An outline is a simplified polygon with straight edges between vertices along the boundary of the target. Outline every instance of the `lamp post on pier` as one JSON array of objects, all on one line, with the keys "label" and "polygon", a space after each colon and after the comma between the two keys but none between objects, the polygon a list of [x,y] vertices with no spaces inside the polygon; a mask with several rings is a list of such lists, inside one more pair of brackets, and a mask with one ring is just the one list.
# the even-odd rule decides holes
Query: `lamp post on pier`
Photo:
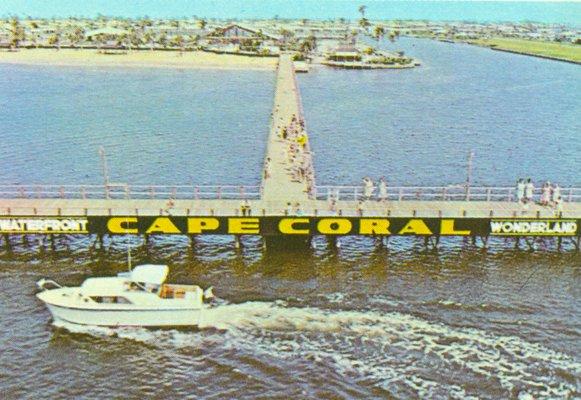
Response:
[{"label": "lamp post on pier", "polygon": [[469,153],[467,165],[467,175],[465,187],[466,187],[466,194],[465,192],[466,197],[466,201],[470,201],[470,188],[472,180],[472,168],[473,162],[474,152],[472,149]]},{"label": "lamp post on pier", "polygon": [[107,161],[106,154],[105,150],[103,146],[99,146],[99,155],[101,160],[102,170],[104,181],[105,195],[106,199],[110,199],[109,192],[109,174]]}]

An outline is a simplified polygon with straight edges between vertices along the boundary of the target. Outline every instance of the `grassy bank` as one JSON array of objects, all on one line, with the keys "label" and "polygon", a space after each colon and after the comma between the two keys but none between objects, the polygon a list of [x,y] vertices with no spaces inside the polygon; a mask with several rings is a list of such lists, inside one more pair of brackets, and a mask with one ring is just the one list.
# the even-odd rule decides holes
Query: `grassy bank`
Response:
[{"label": "grassy bank", "polygon": [[276,69],[277,58],[255,58],[232,55],[222,55],[198,51],[189,51],[181,53],[177,51],[130,51],[124,54],[102,54],[93,49],[62,49],[58,51],[54,49],[21,49],[14,52],[0,51],[0,63],[40,65],[72,66],[107,67],[140,67],[185,68],[236,69]]},{"label": "grassy bank", "polygon": [[551,58],[578,63],[581,63],[581,46],[578,45],[520,39],[500,38],[495,38],[491,39],[485,39],[471,40],[470,43],[483,46],[490,47],[500,50],[515,52],[523,54]]}]

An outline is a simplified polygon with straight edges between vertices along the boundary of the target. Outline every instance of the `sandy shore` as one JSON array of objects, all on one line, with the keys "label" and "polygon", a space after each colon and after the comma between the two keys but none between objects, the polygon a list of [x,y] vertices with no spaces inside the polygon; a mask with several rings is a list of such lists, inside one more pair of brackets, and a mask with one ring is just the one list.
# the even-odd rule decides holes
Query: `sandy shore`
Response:
[{"label": "sandy shore", "polygon": [[149,67],[172,68],[244,69],[254,69],[271,70],[276,67],[277,58],[265,57],[250,57],[231,55],[222,55],[200,51],[180,53],[176,51],[132,51],[125,54],[100,54],[94,49],[62,49],[58,51],[54,49],[21,49],[15,52],[0,51],[0,63],[35,65],[105,67]]}]

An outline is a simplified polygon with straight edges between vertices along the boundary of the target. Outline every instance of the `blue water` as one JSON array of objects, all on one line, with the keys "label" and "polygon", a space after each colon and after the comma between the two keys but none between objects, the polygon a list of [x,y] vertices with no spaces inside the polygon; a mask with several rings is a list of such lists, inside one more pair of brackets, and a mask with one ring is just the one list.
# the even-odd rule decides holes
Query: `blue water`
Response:
[{"label": "blue water", "polygon": [[[473,179],[476,184],[512,185],[517,177],[532,177],[536,182],[547,180],[565,185],[581,184],[579,155],[581,151],[580,89],[581,69],[576,65],[494,51],[484,48],[403,37],[398,43],[385,45],[391,49],[401,49],[423,61],[420,68],[402,71],[347,71],[318,67],[298,77],[314,152],[317,183],[354,184],[367,174],[375,178],[385,175],[391,184],[436,185],[465,182],[468,152],[474,151]],[[0,181],[6,183],[90,184],[103,182],[97,148],[105,147],[112,181],[139,184],[258,184],[274,87],[274,72],[152,69],[98,69],[0,65]]]},{"label": "blue water", "polygon": [[[518,250],[499,237],[487,251],[453,238],[443,238],[440,251],[427,251],[413,238],[392,238],[387,250],[368,237],[342,238],[338,249],[318,236],[313,249],[296,252],[264,250],[260,237],[243,237],[243,246],[237,249],[231,236],[200,237],[189,250],[187,237],[154,237],[148,246],[133,237],[133,262],[171,264],[170,281],[214,286],[222,304],[206,314],[203,329],[191,331],[119,330],[53,327],[47,307],[35,298],[35,281],[46,276],[74,287],[90,276],[109,276],[126,269],[127,238],[106,238],[105,251],[91,250],[92,237],[57,236],[54,253],[36,237],[12,238],[13,254],[0,247],[0,399],[72,398],[91,399],[125,398],[252,399],[260,398],[341,399],[423,398],[428,399],[579,399],[581,387],[579,289],[579,257],[567,240],[561,253],[549,239],[534,244],[539,251]],[[423,60],[423,67],[408,71],[337,71],[319,68],[299,77],[319,182],[348,183],[368,174],[408,183],[440,183],[462,180],[467,149],[475,149],[475,178],[480,182],[505,182],[525,173],[579,182],[579,66],[471,47],[420,40],[402,40],[389,48],[401,48]],[[275,80],[272,72],[142,69],[103,69],[0,66],[0,182],[57,182],[100,181],[98,146],[106,146],[112,177],[115,181],[152,182],[258,182]]]},{"label": "blue water", "polygon": [[112,181],[147,184],[209,184],[214,183],[257,184],[264,151],[273,91],[274,72],[149,69],[100,69],[0,65],[0,181],[8,183],[47,183],[66,184],[103,182],[98,151],[100,145],[106,149]]},{"label": "blue water", "polygon": [[89,0],[81,2],[58,0],[48,3],[42,0],[23,1],[15,0],[4,0],[0,6],[0,16],[17,14],[23,17],[30,16],[49,18],[56,16],[85,16],[94,17],[99,14],[106,15],[130,17],[186,18],[195,15],[208,18],[236,18],[240,19],[259,18],[299,18],[320,19],[337,18],[356,19],[361,17],[357,10],[360,4],[367,4],[366,16],[371,19],[390,19],[496,21],[532,21],[578,25],[581,23],[581,2],[499,1],[403,1],[315,0],[298,0],[290,2],[283,0],[202,0],[195,1],[177,0],[171,2],[160,0],[143,0],[136,2],[122,2],[110,0]]},{"label": "blue water", "polygon": [[581,105],[580,91],[581,69],[576,65],[494,51],[484,48],[419,39],[403,38],[398,43],[383,45],[392,50],[401,49],[422,61],[422,67],[410,70],[353,71],[317,68],[299,79],[308,126],[315,155],[315,166],[318,184],[358,183],[365,174],[376,178],[385,175],[391,183],[418,185],[437,185],[465,182],[467,160],[470,150],[474,151],[473,179],[476,184],[511,185],[519,177],[531,177],[536,181],[548,181],[580,185],[581,123],[580,117]]}]

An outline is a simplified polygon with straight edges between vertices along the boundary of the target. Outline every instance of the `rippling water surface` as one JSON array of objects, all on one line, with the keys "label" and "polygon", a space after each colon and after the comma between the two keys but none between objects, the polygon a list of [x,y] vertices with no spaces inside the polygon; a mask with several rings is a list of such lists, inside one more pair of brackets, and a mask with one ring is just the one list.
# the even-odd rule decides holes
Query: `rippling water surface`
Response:
[{"label": "rippling water surface", "polygon": [[384,175],[392,182],[402,185],[439,185],[465,182],[468,153],[474,151],[474,183],[489,185],[512,185],[518,177],[531,177],[536,181],[548,180],[565,184],[580,184],[581,122],[579,116],[581,108],[581,69],[577,65],[506,53],[473,46],[403,38],[395,44],[388,44],[389,49],[401,49],[422,61],[422,67],[403,71],[357,71],[320,68],[300,78],[300,85],[315,156],[315,166],[319,183],[336,184],[357,184],[365,174],[377,178]]},{"label": "rippling water surface", "polygon": [[[66,285],[79,285],[87,276],[112,275],[124,269],[126,241],[122,238],[105,241],[106,251],[95,250],[92,237],[58,237],[55,251],[34,236],[12,239],[13,253],[0,249],[0,397],[9,399],[66,398],[318,398],[341,399],[380,398],[548,398],[578,398],[581,394],[581,318],[579,313],[581,258],[568,242],[560,253],[551,240],[536,243],[536,252],[514,248],[514,242],[496,239],[486,251],[458,239],[444,239],[440,251],[426,251],[420,240],[393,237],[387,250],[370,238],[344,237],[338,249],[319,236],[309,251],[289,252],[263,248],[261,238],[245,237],[240,251],[229,237],[201,237],[191,249],[187,237],[154,238],[147,249],[138,238],[131,238],[135,262],[168,263],[171,267],[170,281],[214,286],[219,300],[197,330],[109,330],[54,326],[46,309],[35,297],[35,281],[47,275]],[[519,174],[579,183],[579,67],[468,47],[422,41],[401,40],[401,47],[422,59],[424,66],[412,71],[357,72],[319,69],[299,78],[320,182],[356,183],[363,174],[384,175],[401,183],[445,183],[463,181],[466,152],[473,147],[476,153],[476,179],[483,183],[510,183]],[[258,183],[275,77],[269,72],[186,71],[136,69],[124,70],[0,66],[0,179],[9,182],[100,182],[97,146],[106,146],[114,180],[144,183]]]},{"label": "rippling water surface", "polygon": [[98,150],[101,145],[107,152],[112,181],[139,184],[258,184],[273,93],[274,72],[152,69],[95,69],[0,65],[0,149],[2,156],[0,180],[10,183],[39,183],[78,184],[103,182]]}]

